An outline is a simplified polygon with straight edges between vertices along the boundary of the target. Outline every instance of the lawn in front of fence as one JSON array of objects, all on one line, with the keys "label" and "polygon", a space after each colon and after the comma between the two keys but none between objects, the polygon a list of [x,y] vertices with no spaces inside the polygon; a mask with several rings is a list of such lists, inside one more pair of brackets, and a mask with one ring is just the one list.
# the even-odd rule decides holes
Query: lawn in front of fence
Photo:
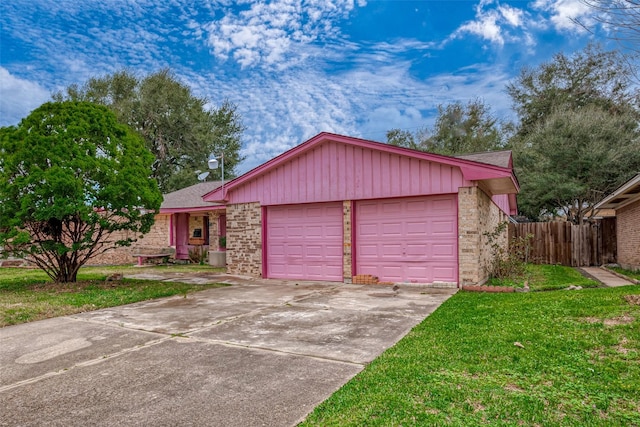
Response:
[{"label": "lawn in front of fence", "polygon": [[531,291],[539,291],[565,289],[571,286],[579,286],[583,288],[594,288],[599,286],[599,283],[589,278],[585,277],[574,268],[560,265],[530,264],[526,264],[526,272],[523,277],[514,279],[489,279],[487,284],[493,286],[510,286],[518,288],[522,288],[526,281]]},{"label": "lawn in front of fence", "polygon": [[447,301],[396,345],[384,353],[310,414],[302,426],[347,426],[436,425],[440,426],[493,425],[498,426],[543,425],[574,426],[583,425],[632,426],[640,423],[640,286],[612,288],[504,294],[459,292]]}]

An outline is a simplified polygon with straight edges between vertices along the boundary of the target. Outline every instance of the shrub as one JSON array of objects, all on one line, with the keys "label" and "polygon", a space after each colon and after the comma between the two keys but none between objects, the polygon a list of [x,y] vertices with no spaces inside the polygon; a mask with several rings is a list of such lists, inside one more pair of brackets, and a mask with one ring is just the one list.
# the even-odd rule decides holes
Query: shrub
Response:
[{"label": "shrub", "polygon": [[506,279],[515,280],[524,278],[526,271],[526,265],[529,260],[529,256],[531,249],[531,241],[534,235],[528,234],[525,236],[515,237],[509,240],[506,248],[501,242],[501,238],[506,230],[508,223],[503,221],[491,232],[486,232],[482,234],[487,238],[487,244],[490,248],[491,254],[491,260],[489,266],[487,267],[490,278],[505,280]]}]

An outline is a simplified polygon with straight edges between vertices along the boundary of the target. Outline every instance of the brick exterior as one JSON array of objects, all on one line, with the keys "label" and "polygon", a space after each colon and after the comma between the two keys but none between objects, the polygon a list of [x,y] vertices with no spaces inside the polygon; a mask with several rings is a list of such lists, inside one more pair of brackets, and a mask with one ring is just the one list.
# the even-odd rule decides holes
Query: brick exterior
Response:
[{"label": "brick exterior", "polygon": [[[491,259],[491,251],[484,233],[493,231],[502,222],[506,220],[506,215],[492,202],[490,197],[478,187],[460,187],[458,195],[458,229],[459,237],[458,242],[459,282],[461,286],[465,285],[482,284],[488,279],[487,269]],[[507,246],[507,229],[500,238],[500,244]]]},{"label": "brick exterior", "polygon": [[640,270],[640,200],[616,211],[617,225],[617,251],[618,263],[624,268],[634,270]]},{"label": "brick exterior", "polygon": [[343,277],[345,283],[352,283],[352,202],[348,200],[343,202]]},{"label": "brick exterior", "polygon": [[[150,231],[141,238],[140,238],[129,247],[122,247],[111,249],[104,253],[94,258],[90,259],[87,265],[116,265],[131,264],[136,261],[131,255],[135,249],[139,247],[160,248],[169,246],[169,237],[170,215],[160,214],[155,216],[155,222]],[[133,233],[120,232],[116,238],[123,238]]]},{"label": "brick exterior", "polygon": [[209,213],[209,234],[210,238],[209,245],[210,250],[219,250],[219,236],[220,238],[219,220],[220,216],[226,212],[223,210],[216,210]]},{"label": "brick exterior", "polygon": [[[483,284],[488,278],[487,269],[491,260],[491,252],[484,232],[493,232],[499,224],[507,219],[505,215],[484,191],[477,187],[461,187],[458,196],[458,227],[459,285]],[[227,271],[231,274],[236,274],[260,277],[262,273],[262,210],[260,204],[255,203],[232,204],[227,206]],[[352,201],[343,201],[343,278],[348,283],[352,278]],[[210,216],[210,232],[212,237],[217,234],[218,223],[216,213]],[[501,244],[507,246],[507,229],[500,238]]]},{"label": "brick exterior", "polygon": [[262,211],[259,203],[243,203],[241,204],[232,204],[227,206],[227,266],[228,264],[227,272],[231,274],[247,275],[257,277],[261,277],[262,271]]}]

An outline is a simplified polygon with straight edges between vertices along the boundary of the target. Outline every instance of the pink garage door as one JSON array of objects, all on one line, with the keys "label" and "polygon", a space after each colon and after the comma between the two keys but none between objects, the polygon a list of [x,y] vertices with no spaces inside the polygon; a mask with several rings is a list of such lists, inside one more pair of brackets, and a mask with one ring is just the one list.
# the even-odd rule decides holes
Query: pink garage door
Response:
[{"label": "pink garage door", "polygon": [[267,277],[271,278],[337,281],[343,281],[343,260],[342,255],[343,237],[342,202],[332,203],[274,206],[267,207],[267,238],[266,242],[267,256]]},{"label": "pink garage door", "polygon": [[356,206],[356,274],[370,274],[378,277],[382,281],[426,283],[441,282],[457,282],[458,271],[457,252],[457,200],[455,195],[412,198],[387,199],[358,202]]}]

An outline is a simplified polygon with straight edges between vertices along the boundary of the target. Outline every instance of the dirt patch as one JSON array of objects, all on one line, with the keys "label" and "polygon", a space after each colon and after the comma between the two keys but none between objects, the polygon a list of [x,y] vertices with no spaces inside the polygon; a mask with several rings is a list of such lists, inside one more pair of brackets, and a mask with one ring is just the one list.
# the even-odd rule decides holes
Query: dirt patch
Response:
[{"label": "dirt patch", "polygon": [[483,411],[487,410],[486,409],[486,407],[479,402],[477,401],[468,401],[468,402],[473,408],[475,413]]},{"label": "dirt patch", "polygon": [[625,295],[624,298],[630,305],[639,305],[640,307],[640,295]]},{"label": "dirt patch", "polygon": [[584,323],[594,324],[597,323],[602,323],[606,326],[611,326],[624,325],[632,323],[636,320],[633,316],[625,315],[607,319],[602,319],[594,317],[584,317],[577,320]]},{"label": "dirt patch", "polygon": [[508,391],[517,392],[524,392],[524,389],[514,384],[510,384],[512,383],[505,385],[503,388]]},{"label": "dirt patch", "polygon": [[627,315],[623,315],[623,316],[616,317],[608,319],[605,319],[603,322],[605,326],[613,326],[629,324],[634,322],[635,318]]},{"label": "dirt patch", "polygon": [[614,347],[616,350],[618,352],[625,355],[629,353],[630,349],[626,348],[625,345],[628,344],[628,340],[625,338],[627,337],[623,337],[617,346]]}]

